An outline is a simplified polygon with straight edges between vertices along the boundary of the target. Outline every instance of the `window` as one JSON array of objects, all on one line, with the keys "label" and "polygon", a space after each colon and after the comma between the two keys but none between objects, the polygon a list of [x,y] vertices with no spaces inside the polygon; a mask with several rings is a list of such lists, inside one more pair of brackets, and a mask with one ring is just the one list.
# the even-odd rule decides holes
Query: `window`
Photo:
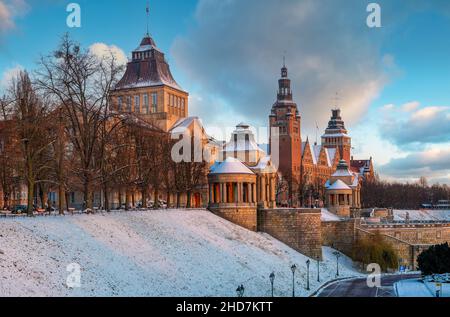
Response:
[{"label": "window", "polygon": [[144,109],[143,109],[145,113],[145,114],[149,114],[149,103],[148,94],[144,94],[143,97],[143,101]]},{"label": "window", "polygon": [[140,96],[138,95],[136,96],[135,97],[135,111],[136,113],[140,113],[141,112],[140,105]]},{"label": "window", "polygon": [[69,194],[70,198],[69,196],[70,203],[74,204],[75,202],[75,194],[76,193],[72,192]]},{"label": "window", "polygon": [[132,103],[131,96],[127,96],[127,109],[125,109],[129,112],[131,112],[132,107]]},{"label": "window", "polygon": [[152,93],[152,113],[156,113],[158,112],[157,105],[157,93]]},{"label": "window", "polygon": [[119,96],[117,100],[118,100],[118,111],[121,112],[122,110],[123,104],[123,100],[122,96]]}]

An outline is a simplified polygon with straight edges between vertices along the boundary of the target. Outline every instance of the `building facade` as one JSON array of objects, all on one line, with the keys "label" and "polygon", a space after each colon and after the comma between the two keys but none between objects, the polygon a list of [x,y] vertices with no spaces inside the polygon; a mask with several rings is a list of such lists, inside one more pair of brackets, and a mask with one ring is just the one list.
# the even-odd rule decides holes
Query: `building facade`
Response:
[{"label": "building facade", "polygon": [[287,66],[282,67],[277,99],[272,108],[269,118],[270,128],[270,144],[269,148],[272,155],[278,149],[279,163],[279,173],[288,185],[288,190],[277,198],[280,205],[293,207],[304,206],[309,207],[313,206],[320,207],[325,203],[325,185],[336,170],[340,161],[344,159],[352,171],[366,177],[374,177],[373,160],[354,160],[351,155],[352,143],[341,114],[341,110],[337,108],[332,110],[332,114],[325,132],[321,138],[321,144],[311,143],[308,138],[302,142],[301,123],[302,118],[297,105],[293,99],[290,79],[288,77],[288,71]]},{"label": "building facade", "polygon": [[181,119],[188,117],[188,100],[189,94],[180,87],[173,77],[163,52],[158,49],[154,41],[147,33],[138,48],[132,52],[132,57],[121,80],[117,84],[111,94],[113,110],[123,113],[133,113],[138,114],[146,120],[157,125],[158,127],[167,132],[176,123]]}]

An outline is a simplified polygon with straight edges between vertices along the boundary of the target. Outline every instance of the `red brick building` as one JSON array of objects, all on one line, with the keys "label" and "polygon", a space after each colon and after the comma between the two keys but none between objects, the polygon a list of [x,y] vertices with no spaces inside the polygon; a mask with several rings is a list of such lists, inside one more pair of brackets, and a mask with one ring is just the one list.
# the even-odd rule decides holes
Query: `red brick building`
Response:
[{"label": "red brick building", "polygon": [[278,204],[296,207],[300,205],[309,206],[322,204],[325,198],[325,184],[335,171],[340,161],[344,159],[353,171],[365,177],[373,177],[374,173],[372,159],[368,160],[355,161],[351,155],[351,138],[348,134],[344,121],[341,116],[341,109],[332,109],[332,115],[325,131],[321,139],[323,144],[311,143],[308,138],[302,143],[301,128],[301,116],[292,96],[291,82],[288,76],[287,66],[282,67],[277,100],[273,105],[269,118],[270,126],[270,152],[273,156],[276,149],[273,147],[278,146],[279,164],[279,173],[287,184],[288,190],[278,198]]}]

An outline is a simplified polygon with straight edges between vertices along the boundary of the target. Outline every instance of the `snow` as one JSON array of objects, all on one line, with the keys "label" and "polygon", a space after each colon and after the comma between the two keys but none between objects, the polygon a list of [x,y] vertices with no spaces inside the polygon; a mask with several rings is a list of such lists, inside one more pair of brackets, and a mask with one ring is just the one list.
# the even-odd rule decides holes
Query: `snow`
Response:
[{"label": "snow", "polygon": [[406,214],[409,213],[409,220],[412,221],[450,221],[450,210],[394,210],[394,221],[406,221]]},{"label": "snow", "polygon": [[[431,283],[425,282],[419,279],[412,279],[410,280],[404,280],[396,283],[395,286],[397,293],[399,297],[436,297],[436,292],[437,288],[435,283]],[[442,284],[442,290],[441,297],[450,297],[450,284]]]},{"label": "snow", "polygon": [[237,159],[232,157],[228,157],[225,161],[221,162],[216,162],[211,168],[211,174],[254,174],[250,169]]},{"label": "snow", "polygon": [[[246,296],[270,296],[270,272],[275,271],[275,296],[290,296],[292,289],[291,265],[295,263],[298,267],[296,275],[296,295],[305,297],[320,287],[316,279],[316,262],[312,259],[311,270],[311,292],[306,292],[306,257],[266,234],[252,232],[235,225],[204,210],[166,210],[154,211],[115,212],[105,214],[27,218],[0,218],[0,296],[202,296],[234,296],[237,285],[244,284]],[[334,279],[336,260],[330,248],[324,248],[324,260],[321,264],[321,283]],[[69,289],[66,285],[68,274],[66,267],[72,263],[78,263],[81,267],[81,288]],[[340,260],[341,276],[359,275],[352,269],[352,261],[342,256]]]},{"label": "snow", "polygon": [[339,178],[337,181],[333,183],[330,187],[326,188],[329,190],[351,190],[351,188],[341,180]]},{"label": "snow", "polygon": [[326,222],[341,221],[341,218],[335,214],[332,213],[326,209],[322,209],[321,214],[322,212],[321,219],[322,221]]}]

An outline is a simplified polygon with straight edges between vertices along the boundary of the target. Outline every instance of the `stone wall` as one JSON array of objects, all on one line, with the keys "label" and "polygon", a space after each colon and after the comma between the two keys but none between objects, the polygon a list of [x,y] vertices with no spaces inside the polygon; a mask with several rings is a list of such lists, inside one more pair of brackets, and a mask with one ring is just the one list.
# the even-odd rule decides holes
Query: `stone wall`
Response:
[{"label": "stone wall", "polygon": [[397,252],[402,264],[407,266],[413,269],[417,269],[417,258],[420,253],[433,245],[449,242],[450,244],[450,223],[437,223],[433,224],[391,224],[369,225],[361,225],[358,231],[358,236],[361,237],[378,232],[382,234],[385,238],[394,248]]},{"label": "stone wall", "polygon": [[240,206],[237,204],[228,204],[231,206],[225,206],[223,205],[219,208],[214,208],[210,207],[209,210],[218,216],[247,229],[255,232],[258,230],[257,223],[257,210],[256,206]]},{"label": "stone wall", "polygon": [[258,211],[258,231],[265,232],[301,253],[314,259],[318,258],[322,259],[321,215],[320,209],[265,209]]},{"label": "stone wall", "polygon": [[356,234],[355,234],[358,223],[358,220],[354,219],[350,219],[345,221],[332,221],[322,222],[321,226],[322,228],[322,245],[332,247],[336,249],[349,256],[351,256]]}]

